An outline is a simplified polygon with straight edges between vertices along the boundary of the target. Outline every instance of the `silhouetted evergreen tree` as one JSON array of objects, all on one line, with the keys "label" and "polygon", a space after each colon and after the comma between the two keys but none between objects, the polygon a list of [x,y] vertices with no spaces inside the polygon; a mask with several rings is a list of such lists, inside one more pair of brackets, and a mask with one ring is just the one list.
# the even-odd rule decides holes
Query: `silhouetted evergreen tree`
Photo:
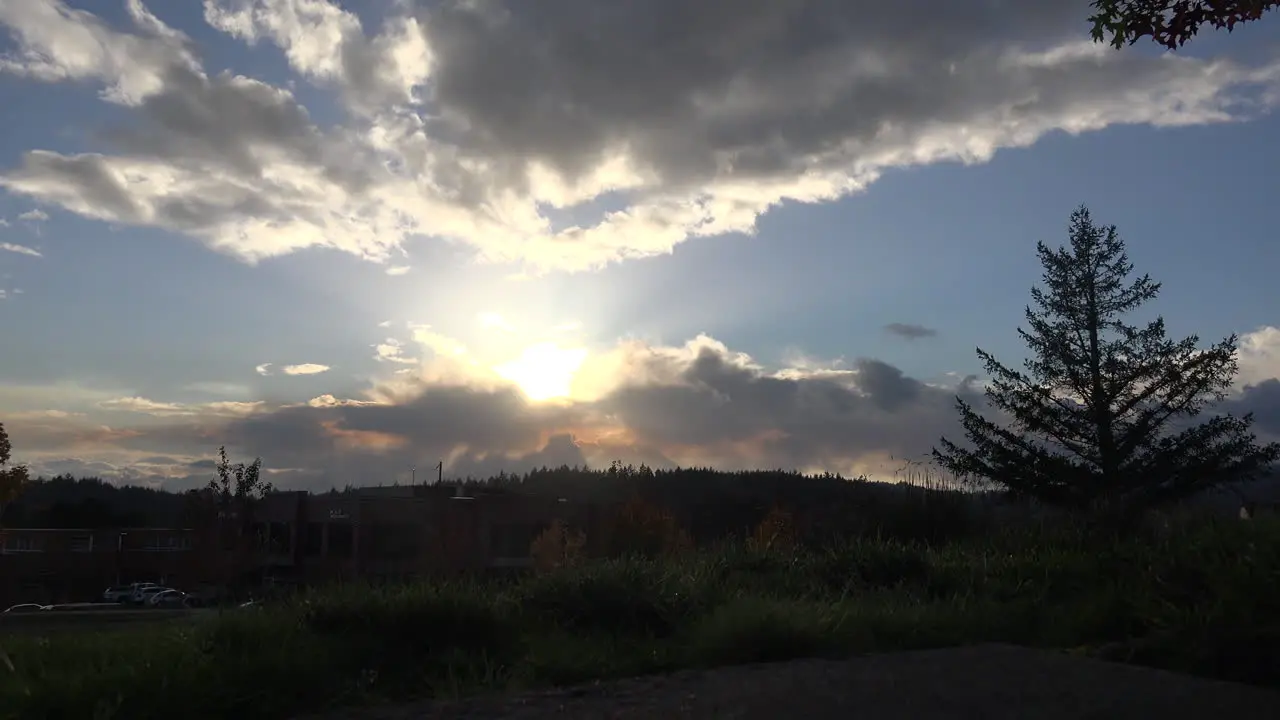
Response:
[{"label": "silhouetted evergreen tree", "polygon": [[1280,444],[1257,445],[1249,429],[1253,417],[1216,416],[1198,425],[1188,423],[1209,403],[1223,398],[1236,372],[1235,335],[1203,351],[1194,336],[1176,342],[1167,339],[1161,317],[1139,328],[1120,319],[1156,296],[1161,286],[1145,275],[1129,282],[1132,266],[1114,226],[1097,227],[1083,206],[1070,217],[1070,246],[1054,250],[1039,242],[1044,288],[1032,288],[1035,307],[1025,309],[1029,331],[1018,330],[1033,355],[1022,372],[1008,368],[979,348],[978,353],[993,381],[987,393],[988,401],[1013,421],[1006,427],[985,418],[958,397],[957,404],[971,448],[962,448],[944,438],[933,454],[938,464],[957,475],[988,479],[1018,495],[1029,496],[1053,505],[1096,511],[1115,520],[1128,520],[1146,508],[1177,501],[1219,484],[1256,478],[1280,456]]}]

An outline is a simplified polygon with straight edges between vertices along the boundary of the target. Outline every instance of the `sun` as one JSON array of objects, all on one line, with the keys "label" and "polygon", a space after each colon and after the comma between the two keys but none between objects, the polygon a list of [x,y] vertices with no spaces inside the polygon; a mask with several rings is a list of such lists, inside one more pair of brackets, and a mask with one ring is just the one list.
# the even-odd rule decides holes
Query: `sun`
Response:
[{"label": "sun", "polygon": [[502,377],[516,384],[529,399],[536,402],[568,397],[571,392],[574,376],[586,358],[587,351],[581,348],[571,349],[562,348],[552,342],[543,342],[526,348],[516,359],[493,368]]}]

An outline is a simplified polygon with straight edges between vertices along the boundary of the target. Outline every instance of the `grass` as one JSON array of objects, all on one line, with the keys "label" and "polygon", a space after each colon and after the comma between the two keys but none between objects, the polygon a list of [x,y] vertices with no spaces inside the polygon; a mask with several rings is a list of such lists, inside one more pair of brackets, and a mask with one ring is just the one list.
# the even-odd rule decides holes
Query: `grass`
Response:
[{"label": "grass", "polygon": [[1280,521],[1260,520],[1249,523],[1202,521],[1111,543],[1079,530],[1027,531],[934,546],[865,538],[826,549],[758,552],[731,545],[670,560],[608,560],[515,582],[430,584],[388,588],[344,587],[316,593],[281,606],[215,615],[192,623],[141,625],[84,633],[5,638],[13,669],[0,665],[0,718],[279,718],[336,706],[419,697],[453,697],[695,667],[998,641],[1057,648],[1232,680],[1280,687]]}]

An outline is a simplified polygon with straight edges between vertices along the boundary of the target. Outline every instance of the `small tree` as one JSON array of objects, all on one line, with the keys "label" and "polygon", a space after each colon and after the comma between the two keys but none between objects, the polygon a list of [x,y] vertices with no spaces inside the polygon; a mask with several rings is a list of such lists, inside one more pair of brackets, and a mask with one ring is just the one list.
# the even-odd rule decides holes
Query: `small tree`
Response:
[{"label": "small tree", "polygon": [[637,555],[648,557],[677,554],[692,548],[692,539],[669,510],[645,501],[637,492],[621,507],[614,521],[610,541],[614,555]]},{"label": "small tree", "polygon": [[1032,352],[1023,373],[1006,367],[980,348],[978,354],[993,379],[986,398],[1013,421],[1007,428],[984,418],[960,397],[956,403],[972,449],[962,448],[943,438],[934,460],[957,476],[986,479],[1007,490],[1057,506],[1100,512],[1117,520],[1129,520],[1144,509],[1170,503],[1223,483],[1253,479],[1280,456],[1280,444],[1257,445],[1249,429],[1253,417],[1216,416],[1198,425],[1188,423],[1211,401],[1222,399],[1236,371],[1235,335],[1203,351],[1194,336],[1175,342],[1167,339],[1161,317],[1139,328],[1119,319],[1155,297],[1161,287],[1145,275],[1128,283],[1132,268],[1115,227],[1097,227],[1083,206],[1071,216],[1069,248],[1052,249],[1038,243],[1045,288],[1032,288],[1032,298],[1038,309],[1025,309],[1030,331],[1017,331]]},{"label": "small tree", "polygon": [[0,518],[2,518],[6,506],[17,498],[22,492],[30,481],[28,469],[25,465],[8,466],[11,456],[12,447],[6,431],[2,423],[0,423]]},{"label": "small tree", "polygon": [[197,520],[208,528],[214,544],[210,549],[219,559],[225,580],[237,586],[250,568],[261,540],[254,531],[256,503],[263,497],[274,490],[272,484],[262,478],[260,457],[247,465],[243,463],[230,464],[224,447],[219,447],[219,461],[215,467],[216,476],[201,490],[188,495],[184,515]]},{"label": "small tree", "polygon": [[1170,50],[1176,50],[1194,36],[1203,25],[1231,31],[1237,24],[1259,20],[1265,12],[1280,6],[1276,0],[1096,0],[1091,3],[1096,12],[1087,19],[1093,24],[1092,35],[1096,43],[1108,39],[1111,45],[1117,48],[1132,44],[1145,37]]}]

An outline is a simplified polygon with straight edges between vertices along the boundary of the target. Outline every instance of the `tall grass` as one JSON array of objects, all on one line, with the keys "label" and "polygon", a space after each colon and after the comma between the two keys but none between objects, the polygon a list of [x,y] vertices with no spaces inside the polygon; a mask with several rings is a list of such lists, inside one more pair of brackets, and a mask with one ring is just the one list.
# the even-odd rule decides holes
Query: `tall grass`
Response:
[{"label": "tall grass", "polygon": [[1280,686],[1280,521],[1247,522],[1184,521],[1117,541],[1071,527],[1010,530],[983,538],[931,544],[921,541],[862,539],[818,549],[747,542],[665,558],[597,561],[497,584],[478,581],[376,588],[352,586],[329,589],[256,611],[233,611],[184,625],[144,625],[89,634],[4,638],[14,669],[0,668],[0,718],[280,718],[328,707],[425,696],[446,697],[701,666],[999,641],[1060,648],[1228,679]]}]

